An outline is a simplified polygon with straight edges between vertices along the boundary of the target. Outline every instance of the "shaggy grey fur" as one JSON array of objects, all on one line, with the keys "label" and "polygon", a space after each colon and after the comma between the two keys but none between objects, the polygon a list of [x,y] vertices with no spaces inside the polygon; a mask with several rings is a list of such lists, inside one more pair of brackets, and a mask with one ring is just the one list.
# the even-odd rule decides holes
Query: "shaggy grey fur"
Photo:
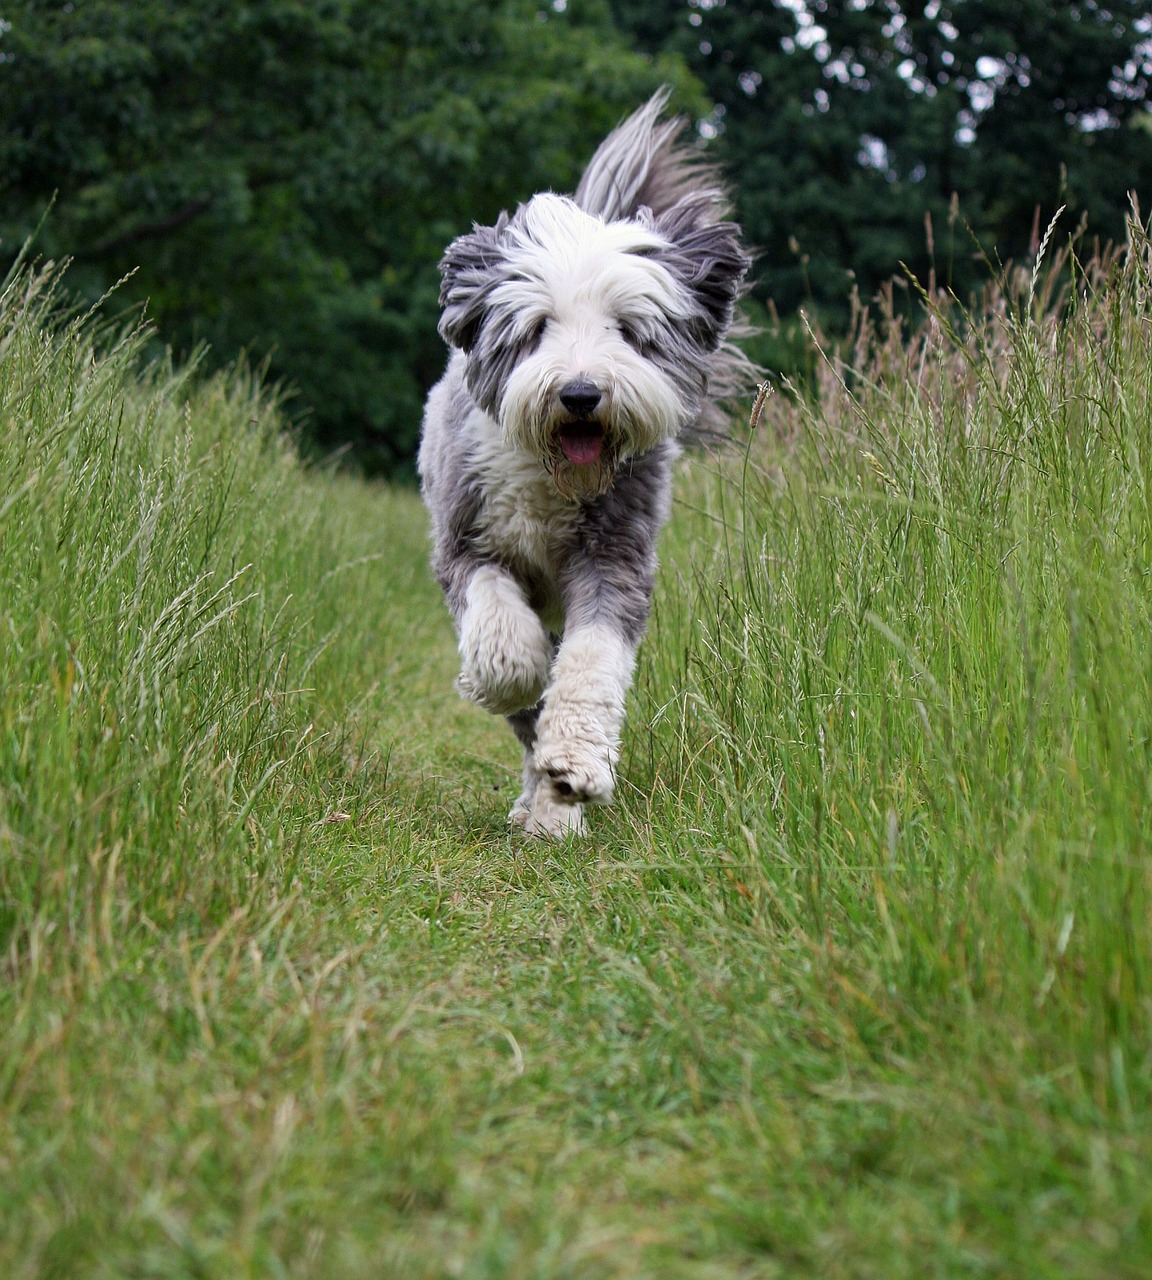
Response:
[{"label": "shaggy grey fur", "polygon": [[656,538],[669,513],[677,441],[715,430],[722,421],[721,400],[750,388],[755,371],[727,340],[748,262],[717,176],[680,142],[684,122],[660,118],[668,93],[662,90],[608,137],[590,163],[573,198],[544,195],[453,242],[442,261],[442,333],[455,349],[444,377],[428,397],[419,461],[423,495],[432,518],[433,568],[461,637],[461,692],[506,717],[525,749],[524,790],[510,817],[532,833],[555,836],[581,829],[581,803],[611,798],[620,724],[635,651],[647,624],[656,563]]}]

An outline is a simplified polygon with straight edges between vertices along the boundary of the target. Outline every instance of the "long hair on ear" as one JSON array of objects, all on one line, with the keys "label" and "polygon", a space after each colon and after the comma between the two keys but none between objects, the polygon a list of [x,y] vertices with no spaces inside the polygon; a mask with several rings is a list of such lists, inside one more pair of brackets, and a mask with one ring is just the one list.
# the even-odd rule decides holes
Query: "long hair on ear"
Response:
[{"label": "long hair on ear", "polygon": [[623,122],[598,146],[581,179],[574,197],[580,207],[609,221],[634,218],[643,207],[658,216],[689,195],[706,198],[712,207],[712,220],[720,220],[728,211],[728,195],[718,170],[681,139],[688,122],[684,117],[661,118],[672,89],[666,85]]},{"label": "long hair on ear", "polygon": [[616,128],[596,150],[577,188],[574,201],[584,209],[607,220],[629,219],[647,222],[675,246],[665,263],[691,291],[701,306],[698,341],[710,353],[707,370],[708,391],[699,423],[689,434],[706,443],[726,439],[731,419],[739,407],[750,402],[765,373],[731,340],[755,333],[737,306],[753,259],[741,244],[739,227],[726,219],[730,211],[729,191],[718,169],[682,138],[688,122],[684,117],[661,118],[672,90],[666,85]]},{"label": "long hair on ear", "polygon": [[486,313],[489,295],[501,277],[500,268],[506,257],[500,240],[507,222],[507,215],[502,213],[494,226],[475,225],[472,232],[461,236],[450,243],[439,265],[442,278],[439,301],[443,310],[438,329],[445,341],[467,353],[475,346]]},{"label": "long hair on ear", "polygon": [[655,230],[670,242],[671,250],[658,255],[659,259],[686,287],[699,309],[694,335],[705,352],[715,352],[731,329],[736,304],[752,259],[741,246],[739,226],[731,222],[716,222],[705,215],[699,195],[688,195],[656,218]]}]

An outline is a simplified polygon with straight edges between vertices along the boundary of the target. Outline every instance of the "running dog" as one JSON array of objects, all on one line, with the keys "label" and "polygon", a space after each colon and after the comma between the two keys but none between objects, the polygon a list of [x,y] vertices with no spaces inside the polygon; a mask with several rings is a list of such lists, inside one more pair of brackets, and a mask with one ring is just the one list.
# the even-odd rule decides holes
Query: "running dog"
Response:
[{"label": "running dog", "polygon": [[595,152],[573,196],[544,193],[450,243],[442,262],[441,333],[452,349],[446,372],[427,398],[419,460],[422,491],[432,523],[433,567],[459,634],[460,694],[508,720],[524,748],[523,789],[508,818],[531,834],[557,838],[582,831],[584,805],[611,801],[626,697],[653,596],[657,536],[670,511],[673,466],[682,442],[723,429],[722,403],[752,386],[756,371],[727,340],[750,261],[718,177],[681,138],[685,121],[662,116],[669,92],[662,90],[612,132]]}]

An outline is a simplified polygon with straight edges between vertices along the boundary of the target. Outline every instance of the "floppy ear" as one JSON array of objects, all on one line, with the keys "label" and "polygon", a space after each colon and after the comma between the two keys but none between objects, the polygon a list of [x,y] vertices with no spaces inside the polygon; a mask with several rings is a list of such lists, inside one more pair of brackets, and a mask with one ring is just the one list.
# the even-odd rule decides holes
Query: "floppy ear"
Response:
[{"label": "floppy ear", "polygon": [[752,260],[741,246],[739,226],[729,222],[713,222],[702,216],[702,205],[687,198],[656,218],[656,230],[671,242],[671,248],[659,255],[662,262],[685,286],[700,309],[691,326],[693,335],[705,351],[713,351],[722,343],[732,322],[734,307],[741,292],[744,279]]},{"label": "floppy ear", "polygon": [[450,244],[440,263],[442,281],[439,300],[443,311],[438,330],[448,343],[467,352],[471,351],[477,340],[486,312],[488,298],[493,287],[500,279],[499,267],[504,260],[504,254],[500,241],[507,217],[503,213],[494,227],[475,226],[471,233],[459,237]]}]

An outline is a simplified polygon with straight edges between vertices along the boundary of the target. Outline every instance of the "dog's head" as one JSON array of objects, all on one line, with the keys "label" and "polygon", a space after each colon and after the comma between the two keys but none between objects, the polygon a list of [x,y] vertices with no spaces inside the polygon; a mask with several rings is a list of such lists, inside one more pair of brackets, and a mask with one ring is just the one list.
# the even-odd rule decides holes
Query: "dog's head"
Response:
[{"label": "dog's head", "polygon": [[709,361],[725,338],[749,262],[733,224],[712,220],[710,196],[689,194],[657,216],[642,208],[630,219],[607,221],[561,196],[544,193],[490,227],[480,227],[451,243],[442,262],[442,336],[467,354],[467,384],[477,402],[500,423],[507,444],[532,452],[551,470],[560,488],[580,498],[609,488],[616,465],[681,432],[697,418],[706,389]]}]

